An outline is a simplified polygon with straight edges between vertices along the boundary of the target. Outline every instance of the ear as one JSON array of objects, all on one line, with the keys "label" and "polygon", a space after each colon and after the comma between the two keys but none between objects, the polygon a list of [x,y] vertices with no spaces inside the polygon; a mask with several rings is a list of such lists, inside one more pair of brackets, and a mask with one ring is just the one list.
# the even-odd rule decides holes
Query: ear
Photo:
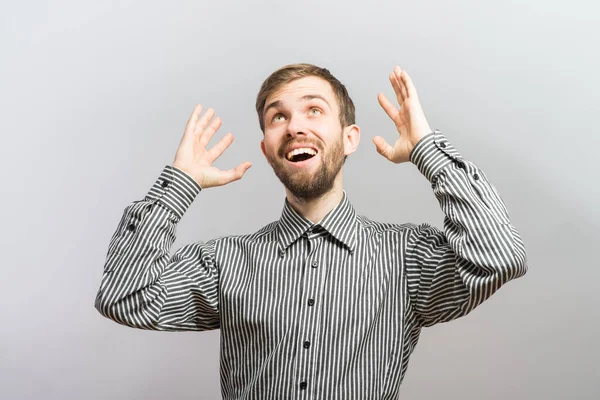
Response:
[{"label": "ear", "polygon": [[344,155],[346,156],[351,154],[355,152],[359,144],[360,138],[360,129],[358,125],[354,124],[348,126],[343,129]]},{"label": "ear", "polygon": [[271,164],[268,157],[267,156],[266,149],[264,141],[264,139],[262,139],[260,143],[260,145],[262,152],[266,159],[269,164],[270,166]]}]

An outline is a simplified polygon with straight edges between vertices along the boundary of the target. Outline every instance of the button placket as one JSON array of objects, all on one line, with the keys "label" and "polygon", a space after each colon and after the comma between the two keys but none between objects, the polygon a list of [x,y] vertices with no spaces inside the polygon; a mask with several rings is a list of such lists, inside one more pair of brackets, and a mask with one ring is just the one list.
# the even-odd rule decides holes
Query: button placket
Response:
[{"label": "button placket", "polygon": [[305,273],[302,293],[306,300],[301,307],[302,310],[301,315],[302,327],[299,331],[298,343],[299,349],[298,379],[301,381],[298,386],[301,391],[307,389],[309,379],[314,373],[314,348],[315,340],[314,335],[318,330],[319,321],[317,319],[314,296],[320,291],[322,276],[322,270],[318,258],[318,251],[323,241],[323,237],[318,235],[312,236],[310,230],[306,230],[306,236],[308,255],[306,259],[304,271]]}]

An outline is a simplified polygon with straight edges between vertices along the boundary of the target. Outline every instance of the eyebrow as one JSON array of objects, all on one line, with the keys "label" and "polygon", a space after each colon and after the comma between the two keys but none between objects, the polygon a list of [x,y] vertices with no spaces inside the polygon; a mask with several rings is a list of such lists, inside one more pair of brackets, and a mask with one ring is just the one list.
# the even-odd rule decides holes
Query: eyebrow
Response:
[{"label": "eyebrow", "polygon": [[[323,96],[316,94],[308,94],[301,97],[301,100],[307,101],[315,99],[319,99],[325,102],[331,110],[331,106],[329,103]],[[272,102],[267,105],[264,110],[264,114],[262,115],[266,115],[267,111],[271,108],[278,108],[282,106],[282,102],[279,100]]]}]

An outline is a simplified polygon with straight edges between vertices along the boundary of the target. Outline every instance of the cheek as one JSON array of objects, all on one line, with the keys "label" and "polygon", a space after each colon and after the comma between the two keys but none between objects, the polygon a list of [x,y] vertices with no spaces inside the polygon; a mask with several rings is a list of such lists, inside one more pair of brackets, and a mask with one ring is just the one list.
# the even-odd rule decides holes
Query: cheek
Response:
[{"label": "cheek", "polygon": [[327,123],[323,123],[318,131],[320,135],[322,140],[325,142],[327,147],[338,146],[344,146],[344,140],[342,135],[342,129],[337,121],[333,122],[328,121]]},{"label": "cheek", "polygon": [[272,158],[278,156],[279,146],[274,140],[270,139],[265,141],[265,150],[268,156]]},{"label": "cheek", "polygon": [[334,124],[328,119],[324,118],[320,118],[318,119],[310,120],[307,124],[308,127],[312,130],[317,133],[325,133],[333,129],[334,128]]}]

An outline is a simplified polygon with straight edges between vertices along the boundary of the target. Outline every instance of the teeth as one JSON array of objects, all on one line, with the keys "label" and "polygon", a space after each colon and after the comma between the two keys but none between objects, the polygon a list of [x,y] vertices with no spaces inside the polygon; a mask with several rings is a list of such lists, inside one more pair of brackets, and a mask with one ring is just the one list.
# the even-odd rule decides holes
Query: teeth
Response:
[{"label": "teeth", "polygon": [[315,155],[318,153],[314,150],[310,148],[299,148],[289,152],[286,156],[287,160],[291,160],[292,157],[296,155],[306,153],[314,156]]}]

